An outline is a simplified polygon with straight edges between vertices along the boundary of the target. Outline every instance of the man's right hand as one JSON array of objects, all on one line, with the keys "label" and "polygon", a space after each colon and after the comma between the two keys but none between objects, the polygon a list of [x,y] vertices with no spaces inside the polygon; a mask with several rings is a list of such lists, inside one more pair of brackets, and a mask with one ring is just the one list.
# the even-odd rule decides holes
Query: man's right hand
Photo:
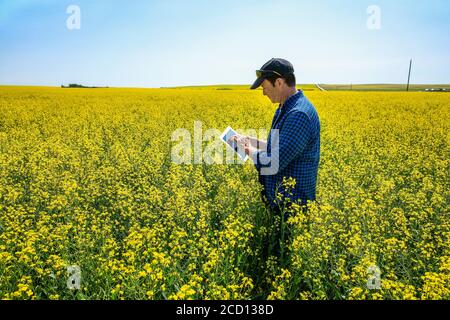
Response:
[{"label": "man's right hand", "polygon": [[229,139],[229,142],[233,142],[238,144],[240,147],[244,148],[244,147],[249,145],[250,143],[250,138],[245,136],[239,135],[235,135]]}]

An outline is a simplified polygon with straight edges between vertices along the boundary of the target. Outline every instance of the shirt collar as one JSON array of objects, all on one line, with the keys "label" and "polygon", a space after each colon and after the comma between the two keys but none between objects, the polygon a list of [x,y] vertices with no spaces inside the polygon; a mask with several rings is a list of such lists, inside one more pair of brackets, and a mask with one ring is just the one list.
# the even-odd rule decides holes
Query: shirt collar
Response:
[{"label": "shirt collar", "polygon": [[284,112],[286,112],[290,110],[295,105],[297,101],[303,94],[302,90],[298,90],[298,91],[287,99],[283,105],[280,104],[279,107]]}]

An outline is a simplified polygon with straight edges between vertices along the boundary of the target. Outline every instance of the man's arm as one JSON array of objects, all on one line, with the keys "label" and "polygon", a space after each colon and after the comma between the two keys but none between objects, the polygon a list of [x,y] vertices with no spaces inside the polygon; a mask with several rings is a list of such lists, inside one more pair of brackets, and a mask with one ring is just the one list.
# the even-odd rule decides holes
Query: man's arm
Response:
[{"label": "man's arm", "polygon": [[258,171],[260,171],[262,167],[273,168],[272,165],[275,164],[273,156],[277,156],[277,150],[278,152],[278,164],[278,168],[277,172],[284,170],[293,159],[303,152],[309,140],[311,134],[310,121],[307,115],[302,112],[297,112],[290,114],[284,123],[282,130],[279,131],[278,145],[272,145],[271,150],[261,151],[252,148],[248,148],[248,154],[253,160]]},{"label": "man's arm", "polygon": [[259,140],[253,137],[244,136],[240,135],[237,135],[230,138],[230,141],[233,141],[237,143],[242,148],[246,150],[250,149],[254,151],[266,151],[267,149],[267,142],[262,140]]},{"label": "man's arm", "polygon": [[248,137],[250,144],[252,147],[258,150],[266,151],[267,149],[267,142],[262,140],[259,140],[253,137]]}]

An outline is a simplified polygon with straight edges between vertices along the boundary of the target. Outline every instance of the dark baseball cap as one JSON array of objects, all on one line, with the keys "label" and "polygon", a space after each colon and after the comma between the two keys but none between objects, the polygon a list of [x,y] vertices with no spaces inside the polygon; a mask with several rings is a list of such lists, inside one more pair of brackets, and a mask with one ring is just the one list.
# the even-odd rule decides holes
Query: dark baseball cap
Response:
[{"label": "dark baseball cap", "polygon": [[273,58],[267,62],[258,70],[256,70],[257,79],[256,80],[251,87],[252,90],[258,88],[266,78],[273,76],[284,77],[290,74],[294,74],[294,68],[292,64],[288,61],[284,59],[277,58]]}]

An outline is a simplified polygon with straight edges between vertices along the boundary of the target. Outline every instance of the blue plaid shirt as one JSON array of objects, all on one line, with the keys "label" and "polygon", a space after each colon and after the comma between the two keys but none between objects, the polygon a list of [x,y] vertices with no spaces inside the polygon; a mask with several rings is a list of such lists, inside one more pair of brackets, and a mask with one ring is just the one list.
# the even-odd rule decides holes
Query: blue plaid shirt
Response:
[{"label": "blue plaid shirt", "polygon": [[[271,128],[267,142],[267,151],[259,151],[253,154],[253,160],[258,171],[259,175],[259,181],[263,185],[265,195],[271,207],[277,207],[277,193],[294,201],[300,200],[303,205],[309,200],[316,200],[316,186],[319,162],[320,158],[320,121],[316,109],[300,90],[286,101],[283,106],[278,108],[273,119]],[[262,169],[271,166],[274,161],[272,157],[271,142],[272,129],[278,129],[279,137],[277,145],[279,157],[278,164],[278,171],[273,174],[262,174]],[[283,178],[295,178],[295,187],[289,191],[281,185]]]}]

